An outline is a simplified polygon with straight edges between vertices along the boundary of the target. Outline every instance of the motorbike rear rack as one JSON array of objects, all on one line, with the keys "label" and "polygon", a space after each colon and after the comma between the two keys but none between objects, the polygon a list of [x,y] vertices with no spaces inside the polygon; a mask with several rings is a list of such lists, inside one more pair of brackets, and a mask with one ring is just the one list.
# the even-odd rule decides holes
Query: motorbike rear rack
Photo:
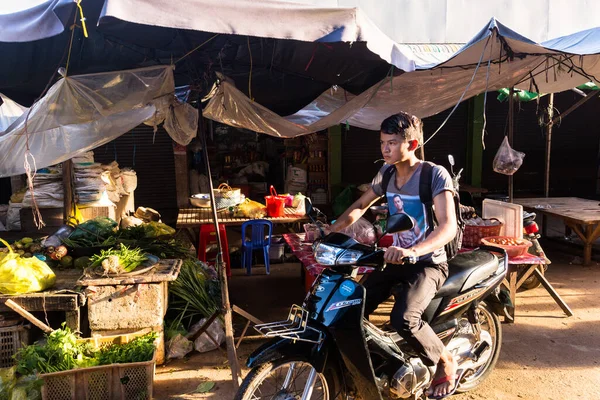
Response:
[{"label": "motorbike rear rack", "polygon": [[[309,312],[298,305],[292,305],[287,320],[280,321],[255,325],[255,329],[264,336],[271,337],[281,337],[301,341],[319,344],[323,341],[323,332],[308,326]],[[311,331],[309,335],[306,335],[307,331]]]}]

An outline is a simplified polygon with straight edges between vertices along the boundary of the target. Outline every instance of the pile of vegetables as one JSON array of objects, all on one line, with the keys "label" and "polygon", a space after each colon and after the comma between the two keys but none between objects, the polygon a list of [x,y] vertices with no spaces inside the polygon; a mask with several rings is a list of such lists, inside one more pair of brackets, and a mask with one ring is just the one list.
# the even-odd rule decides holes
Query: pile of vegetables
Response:
[{"label": "pile of vegetables", "polygon": [[101,265],[105,274],[115,274],[131,272],[147,259],[146,257],[140,248],[130,249],[125,245],[121,245],[119,249],[113,248],[106,250],[102,250],[100,254],[92,256],[90,259],[90,267],[95,268]]},{"label": "pile of vegetables", "polygon": [[69,328],[63,325],[62,329],[57,329],[46,336],[46,341],[43,345],[38,343],[21,348],[15,356],[17,363],[17,372],[22,375],[40,374],[56,372],[101,365],[107,365],[117,363],[124,363],[148,361],[152,359],[155,347],[154,342],[158,334],[153,332],[137,338],[125,344],[113,344],[95,349],[89,343],[77,340],[77,338]]},{"label": "pile of vegetables", "polygon": [[169,284],[169,293],[173,298],[170,302],[170,308],[179,312],[179,322],[183,319],[188,320],[188,325],[197,320],[210,317],[214,312],[220,308],[221,300],[221,293],[215,270],[204,263],[195,259],[187,258],[183,263],[179,275],[176,280]]},{"label": "pile of vegetables", "polygon": [[[35,241],[31,238],[26,237],[14,242],[11,246],[12,250],[16,253],[20,255],[25,258],[29,258],[36,254],[40,254],[42,251],[42,247],[39,241]],[[9,253],[9,249],[6,247],[0,248],[0,261]]]}]

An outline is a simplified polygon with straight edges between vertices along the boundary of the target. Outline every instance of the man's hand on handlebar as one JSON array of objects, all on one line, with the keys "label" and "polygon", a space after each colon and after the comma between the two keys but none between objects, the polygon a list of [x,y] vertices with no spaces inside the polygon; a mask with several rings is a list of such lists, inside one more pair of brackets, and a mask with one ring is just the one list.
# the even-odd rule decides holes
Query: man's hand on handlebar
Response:
[{"label": "man's hand on handlebar", "polygon": [[385,251],[384,255],[384,259],[387,263],[398,264],[408,263],[412,263],[416,262],[416,254],[413,250],[409,249],[405,249],[400,247],[395,246],[391,246]]}]

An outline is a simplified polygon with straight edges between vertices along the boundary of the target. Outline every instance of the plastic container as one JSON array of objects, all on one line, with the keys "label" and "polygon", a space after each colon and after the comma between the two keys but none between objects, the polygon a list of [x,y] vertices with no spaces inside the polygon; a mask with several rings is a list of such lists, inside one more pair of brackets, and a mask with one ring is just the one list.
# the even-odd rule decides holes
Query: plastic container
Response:
[{"label": "plastic container", "polygon": [[267,211],[267,216],[272,217],[283,217],[285,214],[284,210],[285,206],[286,196],[278,196],[272,184],[270,188],[271,196],[265,196],[266,207]]},{"label": "plastic container", "polygon": [[269,257],[270,261],[277,262],[283,262],[285,257],[285,241],[282,237],[274,236],[271,239],[269,250]]},{"label": "plastic container", "polygon": [[[115,364],[57,372],[38,375],[44,382],[42,389],[42,400],[71,400],[88,399],[117,400],[152,399],[153,391],[153,384],[156,361],[156,350],[152,359],[148,361],[131,363]],[[132,334],[78,339],[78,342],[88,342],[97,347],[114,343],[121,344],[126,343],[148,332],[148,330],[143,330]]]},{"label": "plastic container", "polygon": [[[485,245],[493,246],[498,247],[505,249],[509,257],[516,257],[525,254],[530,246],[533,244],[530,241],[523,239],[505,236],[493,236],[491,237],[486,237],[481,239],[481,243]],[[506,245],[497,243],[498,240],[502,240],[505,239],[509,239],[515,241],[520,244],[516,245]]]},{"label": "plastic container", "polygon": [[497,218],[491,218],[487,220],[494,220],[498,222],[496,225],[489,225],[483,226],[466,224],[464,228],[462,247],[475,248],[479,246],[482,238],[488,237],[499,236],[501,232],[503,225]]}]

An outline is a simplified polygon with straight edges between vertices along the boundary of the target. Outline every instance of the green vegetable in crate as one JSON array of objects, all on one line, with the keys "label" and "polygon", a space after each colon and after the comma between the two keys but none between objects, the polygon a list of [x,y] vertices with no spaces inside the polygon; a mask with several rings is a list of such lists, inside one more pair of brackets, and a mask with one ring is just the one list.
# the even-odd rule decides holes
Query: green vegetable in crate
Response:
[{"label": "green vegetable in crate", "polygon": [[95,357],[95,353],[87,343],[78,343],[77,338],[68,327],[63,324],[63,328],[54,331],[47,335],[46,343],[42,344],[35,344],[21,348],[16,355],[17,365],[17,370],[20,374],[24,375],[48,373],[69,370],[75,368],[80,368],[98,365],[98,361]]},{"label": "green vegetable in crate", "polygon": [[99,255],[95,255],[90,258],[91,266],[93,268],[101,266],[106,274],[115,274],[131,272],[147,259],[140,248],[131,249],[124,245],[121,245],[120,249],[114,249],[102,250]]}]

